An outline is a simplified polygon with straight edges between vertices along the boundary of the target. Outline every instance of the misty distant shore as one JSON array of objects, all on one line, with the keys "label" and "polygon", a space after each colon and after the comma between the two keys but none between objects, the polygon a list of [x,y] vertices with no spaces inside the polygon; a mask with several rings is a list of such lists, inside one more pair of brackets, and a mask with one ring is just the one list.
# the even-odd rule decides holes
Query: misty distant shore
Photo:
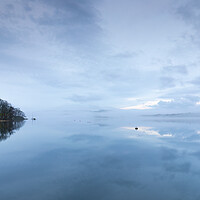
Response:
[{"label": "misty distant shore", "polygon": [[157,114],[147,115],[143,115],[141,116],[148,117],[193,117],[197,118],[200,117],[200,113],[174,113],[170,114]]}]

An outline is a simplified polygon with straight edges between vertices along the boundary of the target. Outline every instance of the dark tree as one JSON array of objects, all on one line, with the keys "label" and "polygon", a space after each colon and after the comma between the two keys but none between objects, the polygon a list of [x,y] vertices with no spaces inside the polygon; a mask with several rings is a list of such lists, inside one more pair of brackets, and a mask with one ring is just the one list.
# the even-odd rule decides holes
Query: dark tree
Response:
[{"label": "dark tree", "polygon": [[18,121],[23,120],[25,119],[25,115],[19,108],[15,108],[10,104],[8,102],[1,99],[0,100],[0,120]]}]

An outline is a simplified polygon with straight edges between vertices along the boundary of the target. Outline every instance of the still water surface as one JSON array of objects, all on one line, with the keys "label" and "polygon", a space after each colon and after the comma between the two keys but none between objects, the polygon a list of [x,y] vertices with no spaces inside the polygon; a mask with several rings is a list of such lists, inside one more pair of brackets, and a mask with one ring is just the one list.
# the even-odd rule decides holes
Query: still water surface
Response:
[{"label": "still water surface", "polygon": [[[39,119],[36,121],[27,121],[24,126],[20,125],[12,134],[4,135],[0,143],[0,199],[3,200],[115,200],[145,200],[149,199],[156,200],[200,200],[200,194],[200,118],[179,118],[133,117],[128,120],[112,118],[104,114],[95,113],[93,118],[81,117],[62,117],[58,120]],[[133,128],[136,126],[139,128],[137,131]]]}]

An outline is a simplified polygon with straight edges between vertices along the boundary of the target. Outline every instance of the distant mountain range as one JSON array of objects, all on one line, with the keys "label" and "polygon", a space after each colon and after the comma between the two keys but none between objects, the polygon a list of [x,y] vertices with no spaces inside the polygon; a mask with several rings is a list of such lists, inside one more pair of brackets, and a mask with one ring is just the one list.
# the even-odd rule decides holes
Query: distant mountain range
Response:
[{"label": "distant mountain range", "polygon": [[158,114],[148,115],[144,115],[142,116],[149,117],[200,117],[200,113],[174,113],[170,114]]}]

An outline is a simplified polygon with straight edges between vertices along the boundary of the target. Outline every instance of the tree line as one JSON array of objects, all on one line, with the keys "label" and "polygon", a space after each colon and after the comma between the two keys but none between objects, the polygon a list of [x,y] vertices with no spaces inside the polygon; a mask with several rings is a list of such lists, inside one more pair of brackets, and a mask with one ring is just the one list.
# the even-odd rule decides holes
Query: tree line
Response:
[{"label": "tree line", "polygon": [[26,116],[25,116],[24,112],[23,112],[18,108],[13,107],[11,104],[4,100],[0,99],[0,120],[11,120],[9,121],[14,120],[12,121],[17,120],[24,120]]}]

